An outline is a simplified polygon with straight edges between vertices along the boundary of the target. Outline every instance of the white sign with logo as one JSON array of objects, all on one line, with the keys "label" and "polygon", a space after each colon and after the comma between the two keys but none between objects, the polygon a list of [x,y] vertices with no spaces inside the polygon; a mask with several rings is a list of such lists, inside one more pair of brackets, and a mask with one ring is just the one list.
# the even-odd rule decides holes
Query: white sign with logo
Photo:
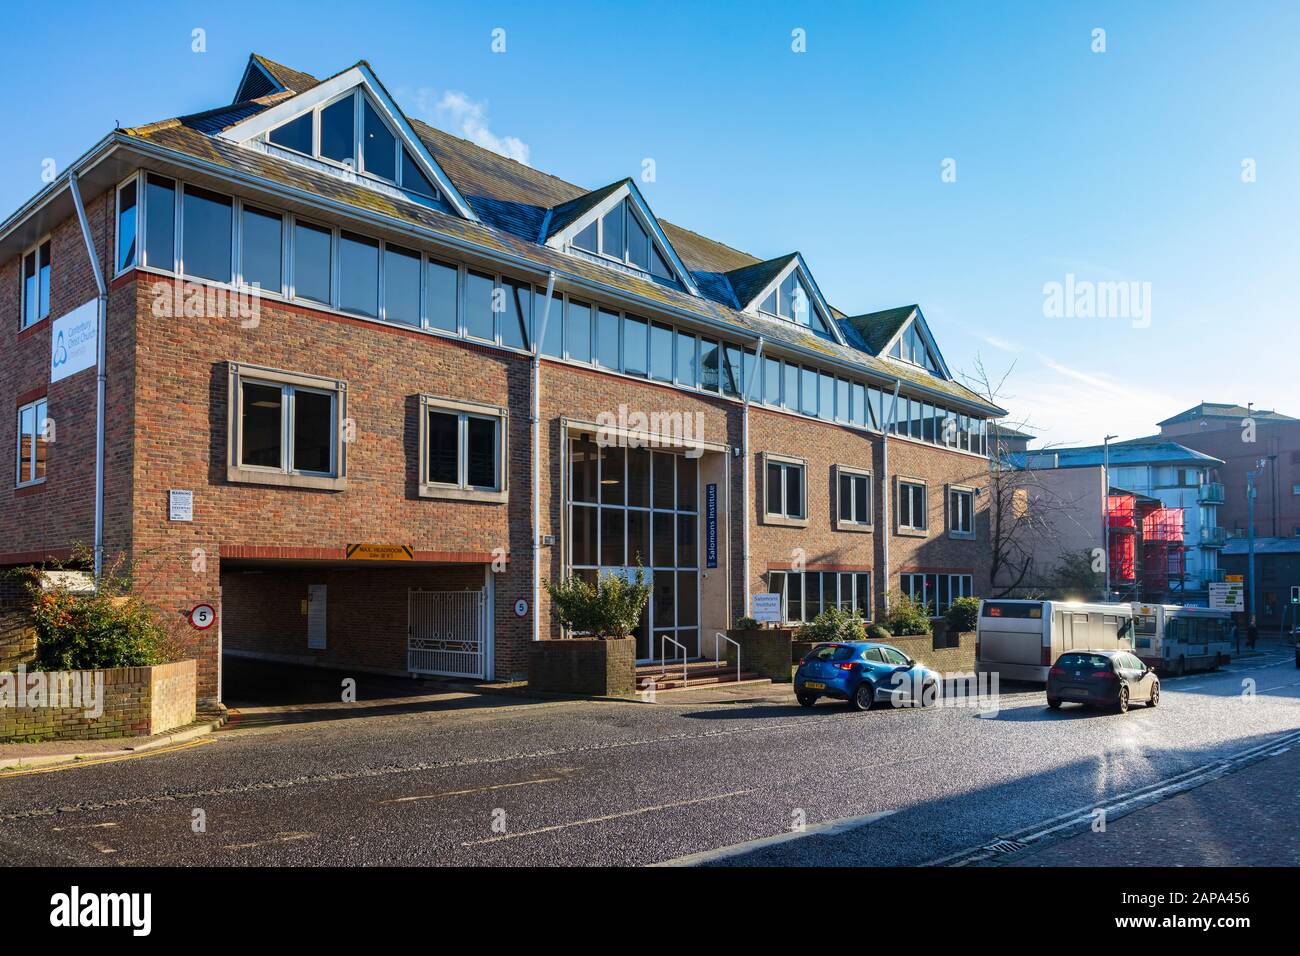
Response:
[{"label": "white sign with logo", "polygon": [[757,622],[774,622],[779,623],[781,619],[781,595],[777,593],[753,593],[751,597],[751,615]]},{"label": "white sign with logo", "polygon": [[1214,609],[1244,612],[1243,584],[1235,582],[1210,582],[1208,588],[1209,606]]},{"label": "white sign with logo", "polygon": [[96,365],[97,345],[97,300],[92,299],[71,312],[55,320],[51,327],[51,349],[50,382],[56,382]]},{"label": "white sign with logo", "polygon": [[191,522],[193,518],[193,491],[172,489],[169,493],[169,520],[174,521]]}]

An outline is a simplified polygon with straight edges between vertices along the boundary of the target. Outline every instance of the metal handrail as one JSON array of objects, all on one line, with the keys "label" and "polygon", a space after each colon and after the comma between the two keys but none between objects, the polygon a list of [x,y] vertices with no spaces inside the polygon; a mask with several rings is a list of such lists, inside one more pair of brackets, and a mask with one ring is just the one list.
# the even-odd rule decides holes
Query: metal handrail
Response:
[{"label": "metal handrail", "polygon": [[[686,649],[684,645],[673,638],[666,633],[661,633],[661,668],[666,672],[665,642],[671,643],[681,651],[681,655],[683,666],[683,687],[686,687],[688,683],[688,659]],[[677,656],[675,653],[674,659],[675,661]]]},{"label": "metal handrail", "polygon": [[719,638],[735,646],[736,652],[737,682],[739,682],[741,673],[740,660],[741,649],[739,642],[728,637],[725,633],[719,631],[715,633],[715,664],[720,663],[719,648]]}]

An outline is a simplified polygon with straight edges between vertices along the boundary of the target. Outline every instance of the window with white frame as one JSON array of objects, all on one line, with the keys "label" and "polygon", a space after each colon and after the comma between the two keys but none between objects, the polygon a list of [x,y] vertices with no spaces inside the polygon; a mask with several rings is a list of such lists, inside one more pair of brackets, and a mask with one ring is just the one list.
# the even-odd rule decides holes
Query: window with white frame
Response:
[{"label": "window with white frame", "polygon": [[972,574],[954,573],[902,573],[900,577],[900,591],[915,602],[926,606],[933,617],[943,616],[956,598],[973,596],[973,578]]},{"label": "window with white frame", "polygon": [[266,135],[266,141],[275,147],[336,164],[398,186],[407,191],[432,199],[439,199],[438,191],[415,156],[394,130],[387,115],[361,89],[357,88],[273,128]]},{"label": "window with white frame", "polygon": [[117,189],[117,214],[115,272],[121,272],[137,263],[138,215],[138,179],[133,177]]},{"label": "window with white frame", "polygon": [[974,537],[974,512],[975,496],[974,489],[954,486],[950,486],[948,490],[948,529],[951,535],[961,537]]},{"label": "window with white frame", "polygon": [[21,486],[43,481],[46,475],[49,424],[46,399],[42,398],[22,406],[17,411],[17,460],[16,485]]},{"label": "window with white frame", "polygon": [[50,312],[51,268],[52,247],[50,239],[45,239],[25,252],[21,261],[21,327],[25,328],[47,317]]},{"label": "window with white frame", "polygon": [[229,480],[341,490],[345,485],[345,451],[343,428],[346,400],[346,384],[337,380],[234,363],[229,366]]},{"label": "window with white frame", "polygon": [[897,499],[896,508],[898,528],[903,531],[922,532],[927,530],[926,484],[918,481],[905,479],[899,479],[897,483]]},{"label": "window with white frame", "polygon": [[813,621],[824,609],[837,608],[851,612],[855,611],[868,620],[872,615],[871,590],[871,572],[865,569],[857,571],[769,571],[768,576],[768,591],[781,595],[782,615],[783,621],[790,623]]},{"label": "window with white frame", "polygon": [[765,455],[765,473],[764,515],[767,523],[793,523],[804,524],[807,520],[805,466],[802,460]]},{"label": "window with white frame", "polygon": [[622,200],[576,233],[570,243],[571,247],[634,267],[659,279],[675,281],[676,275],[654,238],[653,232],[644,221],[632,200],[628,198]]},{"label": "window with white frame", "polygon": [[421,497],[448,497],[472,500],[503,501],[507,490],[507,410],[495,405],[421,395],[419,443],[419,489]]},{"label": "window with white frame", "polygon": [[837,529],[848,530],[871,528],[873,520],[871,477],[869,473],[844,466],[836,466],[838,497],[836,515]]}]

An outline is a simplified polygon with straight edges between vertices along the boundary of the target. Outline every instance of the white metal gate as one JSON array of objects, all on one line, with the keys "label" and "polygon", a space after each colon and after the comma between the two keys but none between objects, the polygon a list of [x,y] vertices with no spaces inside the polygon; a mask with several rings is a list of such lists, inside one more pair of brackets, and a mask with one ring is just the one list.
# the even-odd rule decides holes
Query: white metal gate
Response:
[{"label": "white metal gate", "polygon": [[408,668],[411,672],[482,679],[486,677],[486,660],[485,645],[487,604],[484,590],[448,591],[430,591],[410,590],[409,595],[408,624]]}]

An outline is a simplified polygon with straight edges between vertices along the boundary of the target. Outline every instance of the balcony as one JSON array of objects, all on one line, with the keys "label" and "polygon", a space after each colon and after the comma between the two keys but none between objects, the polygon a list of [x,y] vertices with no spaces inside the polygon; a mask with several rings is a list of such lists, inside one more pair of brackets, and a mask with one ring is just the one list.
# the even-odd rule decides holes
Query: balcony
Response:
[{"label": "balcony", "polygon": [[1200,546],[1204,548],[1222,548],[1226,545],[1227,536],[1226,529],[1219,527],[1207,527],[1203,526],[1200,530]]},{"label": "balcony", "polygon": [[1200,570],[1198,575],[1201,587],[1205,588],[1212,583],[1223,583],[1226,579],[1226,570],[1217,568],[1209,569],[1202,569]]},{"label": "balcony", "polygon": [[1225,499],[1225,489],[1223,484],[1218,482],[1208,482],[1200,485],[1198,489],[1198,502],[1204,504],[1223,504]]}]

